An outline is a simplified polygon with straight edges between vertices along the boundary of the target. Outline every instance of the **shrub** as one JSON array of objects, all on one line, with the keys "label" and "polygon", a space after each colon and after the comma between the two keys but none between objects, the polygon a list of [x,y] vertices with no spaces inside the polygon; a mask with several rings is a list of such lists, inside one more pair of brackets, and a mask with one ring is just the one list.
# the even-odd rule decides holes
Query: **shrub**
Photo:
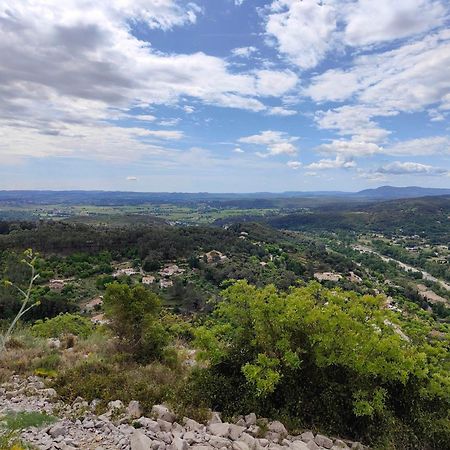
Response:
[{"label": "shrub", "polygon": [[[402,449],[416,448],[414,442],[437,449],[444,449],[450,441],[448,412],[450,403],[450,378],[448,352],[449,340],[429,342],[427,323],[401,322],[393,313],[382,308],[384,298],[326,289],[314,282],[305,287],[293,289],[287,294],[278,292],[273,286],[258,289],[243,282],[238,282],[224,291],[224,301],[218,304],[212,323],[197,330],[197,342],[209,364],[208,368],[195,371],[191,379],[191,389],[198,394],[198,398],[230,415],[254,411],[262,415],[287,417],[294,426],[317,425],[328,431],[364,439],[374,443],[384,442]],[[401,331],[400,326],[410,327],[409,338]]]},{"label": "shrub", "polygon": [[132,400],[140,401],[146,413],[150,414],[153,404],[174,400],[177,391],[182,379],[182,375],[179,371],[170,369],[162,364],[156,363],[144,366],[114,364],[97,359],[91,359],[65,371],[59,374],[53,385],[63,399],[72,403],[76,397],[80,396],[89,401],[100,398],[104,407],[110,401],[119,399],[126,403]]},{"label": "shrub", "polygon": [[104,298],[104,305],[105,313],[109,321],[109,326],[119,339],[121,349],[134,357],[136,361],[145,362],[163,358],[165,348],[168,342],[169,335],[160,319],[161,302],[158,296],[140,285],[131,288],[127,285],[115,283],[108,286]]},{"label": "shrub", "polygon": [[50,319],[36,321],[32,328],[32,332],[37,336],[45,338],[58,338],[64,335],[71,334],[85,338],[92,334],[94,327],[90,320],[81,316],[76,314],[66,313],[67,314],[62,314]]}]

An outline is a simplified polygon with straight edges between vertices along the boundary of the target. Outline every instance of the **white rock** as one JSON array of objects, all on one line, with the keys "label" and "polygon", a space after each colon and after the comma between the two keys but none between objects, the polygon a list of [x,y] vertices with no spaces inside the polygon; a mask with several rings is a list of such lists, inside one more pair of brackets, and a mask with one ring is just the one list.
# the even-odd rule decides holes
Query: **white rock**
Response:
[{"label": "white rock", "polygon": [[349,448],[347,444],[343,441],[338,439],[336,439],[332,448],[333,449],[337,450],[338,449],[344,450],[348,450]]},{"label": "white rock", "polygon": [[319,447],[323,447],[330,450],[333,445],[333,441],[327,437],[323,435],[319,434],[317,434],[314,440],[315,440],[315,442]]},{"label": "white rock", "polygon": [[242,434],[245,430],[245,427],[237,425],[231,424],[229,426],[229,436],[233,441],[237,441]]},{"label": "white rock", "polygon": [[60,436],[64,436],[67,434],[67,430],[64,426],[57,424],[50,428],[49,433],[51,437],[55,439],[56,438]]},{"label": "white rock", "polygon": [[141,406],[139,401],[133,400],[128,404],[127,409],[127,413],[129,417],[133,419],[137,419],[141,417],[143,413],[143,411],[142,406]]},{"label": "white rock", "polygon": [[183,438],[184,439],[190,444],[191,444],[197,441],[197,437],[195,433],[196,432],[191,431],[187,431],[189,432],[184,433]]},{"label": "white rock", "polygon": [[208,426],[208,429],[209,433],[215,436],[226,437],[228,436],[230,428],[230,424],[228,423],[213,423]]},{"label": "white rock", "polygon": [[301,437],[300,435],[302,441],[307,442],[314,440],[314,435],[311,431],[307,431],[303,433],[302,432]]},{"label": "white rock", "polygon": [[161,430],[162,431],[167,432],[171,431],[172,427],[172,423],[165,420],[159,419],[157,419],[157,422]]},{"label": "white rock", "polygon": [[308,450],[308,448],[306,444],[303,442],[298,440],[296,441],[295,441],[290,444],[290,448],[293,450]]},{"label": "white rock", "polygon": [[235,441],[234,443],[233,441],[232,448],[234,450],[250,450],[248,446],[245,442],[239,441]]},{"label": "white rock", "polygon": [[286,436],[288,434],[286,429],[284,425],[281,422],[277,421],[272,421],[274,422],[270,422],[268,426],[268,430],[275,433]]},{"label": "white rock", "polygon": [[245,416],[245,421],[247,426],[255,425],[257,420],[256,414],[255,413],[251,413]]},{"label": "white rock", "polygon": [[120,410],[124,408],[124,405],[122,401],[120,400],[116,400],[114,401],[110,401],[107,406],[109,411]]},{"label": "white rock", "polygon": [[157,433],[161,431],[159,424],[155,421],[146,417],[142,417],[135,421],[138,423],[149,430],[154,433]]},{"label": "white rock", "polygon": [[216,436],[211,436],[209,440],[209,444],[213,446],[214,448],[219,449],[223,448],[224,447],[228,447],[232,444],[231,443],[228,439],[222,437]]},{"label": "white rock", "polygon": [[307,445],[308,450],[319,450],[319,446],[316,444],[314,440],[312,440],[308,442]]},{"label": "white rock", "polygon": [[139,430],[135,430],[131,436],[130,442],[131,450],[150,450],[152,447],[152,440]]},{"label": "white rock", "polygon": [[252,436],[249,434],[245,432],[243,432],[240,437],[239,440],[246,443],[251,450],[253,450],[255,447],[256,443],[256,439]]},{"label": "white rock", "polygon": [[216,412],[212,412],[211,415],[211,416],[208,422],[208,425],[219,423],[223,423],[222,422],[221,418],[220,413]]},{"label": "white rock", "polygon": [[172,423],[175,421],[176,417],[174,413],[169,410],[166,406],[162,405],[154,405],[152,408],[152,414],[158,418]]},{"label": "white rock", "polygon": [[175,437],[172,442],[172,446],[173,450],[187,450],[188,448],[188,443],[184,440],[178,437]]},{"label": "white rock", "polygon": [[204,426],[192,419],[186,418],[184,418],[184,425],[186,429],[190,431],[194,431],[201,430],[203,427]]}]

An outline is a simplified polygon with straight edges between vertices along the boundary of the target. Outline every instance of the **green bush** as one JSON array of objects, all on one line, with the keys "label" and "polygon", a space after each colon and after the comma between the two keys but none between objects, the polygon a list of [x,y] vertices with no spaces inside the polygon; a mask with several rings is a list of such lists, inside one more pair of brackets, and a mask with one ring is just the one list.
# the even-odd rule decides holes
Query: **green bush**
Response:
[{"label": "green bush", "polygon": [[403,449],[428,447],[441,450],[448,447],[450,440],[450,425],[448,414],[450,403],[450,362],[448,356],[449,337],[431,341],[429,324],[409,318],[404,322],[383,307],[384,297],[361,296],[355,293],[327,289],[314,282],[305,287],[293,289],[288,293],[280,293],[272,286],[258,289],[242,281],[226,289],[209,325],[198,328],[196,342],[203,350],[202,356],[210,362],[208,368],[195,371],[191,377],[190,396],[229,415],[254,411],[262,415],[277,416],[287,420],[297,427],[316,425],[329,432],[350,436],[387,447]]},{"label": "green bush", "polygon": [[50,319],[36,321],[32,328],[32,332],[37,336],[47,338],[57,338],[67,334],[71,334],[85,338],[92,334],[94,327],[90,320],[79,315],[67,313],[66,314],[62,314]]},{"label": "green bush", "polygon": [[164,358],[164,352],[169,340],[169,335],[160,319],[161,302],[158,296],[140,285],[131,288],[127,285],[115,283],[108,286],[104,297],[104,308],[106,316],[109,320],[109,326],[119,339],[121,350],[133,356],[136,361],[145,362]]}]

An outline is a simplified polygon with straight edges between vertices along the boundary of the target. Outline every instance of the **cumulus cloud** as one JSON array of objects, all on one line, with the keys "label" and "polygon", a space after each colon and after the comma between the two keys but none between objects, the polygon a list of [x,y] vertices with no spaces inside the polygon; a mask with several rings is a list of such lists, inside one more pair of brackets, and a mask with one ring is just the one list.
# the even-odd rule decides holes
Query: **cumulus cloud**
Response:
[{"label": "cumulus cloud", "polygon": [[312,78],[310,85],[304,89],[304,93],[316,101],[332,101],[355,100],[361,103],[384,110],[401,111],[405,112],[418,111],[429,105],[437,104],[445,108],[445,97],[450,94],[450,79],[447,75],[447,69],[450,64],[450,30],[442,30],[421,40],[405,44],[398,48],[380,53],[374,53],[357,57],[350,69],[332,69]]},{"label": "cumulus cloud", "polygon": [[152,122],[156,120],[156,118],[154,115],[150,115],[146,114],[147,115],[142,115],[130,116],[138,120]]},{"label": "cumulus cloud", "polygon": [[352,135],[354,140],[372,142],[379,142],[384,140],[390,133],[390,132],[380,127],[372,118],[376,116],[393,116],[398,113],[387,109],[383,109],[364,105],[347,105],[330,110],[316,112],[315,121],[319,128],[323,129],[334,130],[340,135]]},{"label": "cumulus cloud", "polygon": [[332,35],[336,28],[337,14],[335,8],[326,3],[315,0],[305,0],[301,1],[291,0],[275,0],[270,7],[266,25],[266,33],[276,39],[276,44],[280,52],[287,55],[289,59],[301,68],[306,69],[314,67],[323,59],[329,48]]},{"label": "cumulus cloud", "polygon": [[446,136],[430,136],[432,137],[421,138],[402,141],[391,145],[385,149],[385,154],[403,156],[426,155],[450,155],[450,137]]},{"label": "cumulus cloud", "polygon": [[289,161],[286,165],[292,169],[296,170],[302,167],[302,163],[299,161]]},{"label": "cumulus cloud", "polygon": [[263,146],[267,149],[265,153],[257,152],[257,156],[264,157],[282,155],[284,154],[289,155],[295,155],[297,152],[297,148],[294,143],[299,139],[298,137],[290,136],[286,133],[278,131],[267,130],[260,133],[260,134],[239,138],[240,143],[257,145],[258,146]]},{"label": "cumulus cloud", "polygon": [[[13,143],[21,140],[22,127],[30,138],[27,148],[22,147],[20,151],[35,156],[49,151],[49,145],[41,152],[34,143],[41,142],[38,135],[47,134],[57,141],[77,125],[89,131],[92,142],[103,136],[105,121],[114,123],[116,128],[121,128],[116,119],[126,118],[132,108],[160,104],[175,105],[184,98],[194,99],[204,104],[257,111],[267,110],[262,99],[287,94],[297,83],[297,76],[289,70],[267,70],[234,72],[225,60],[199,52],[191,54],[165,54],[154,49],[150,43],[139,40],[132,33],[132,24],[138,22],[144,26],[165,30],[194,24],[202,10],[194,3],[171,0],[161,0],[157,2],[121,0],[101,0],[94,2],[71,0],[64,1],[26,0],[20,2],[5,0],[0,7],[0,126],[6,129],[2,136],[2,144],[10,154],[14,152]],[[132,139],[133,134],[126,130],[114,130],[118,133]],[[74,142],[73,152],[83,152],[83,145]],[[145,121],[152,121],[151,114],[140,116]],[[129,144],[123,153],[134,153]],[[139,149],[143,142],[137,141],[135,145]],[[61,142],[61,148],[65,148],[68,142]],[[97,150],[94,146],[91,154],[96,154]]]},{"label": "cumulus cloud", "polygon": [[353,157],[371,156],[375,154],[383,152],[383,148],[377,144],[368,142],[350,139],[349,140],[341,139],[335,139],[328,143],[318,146],[317,149],[319,152],[336,154],[341,157],[348,157],[355,158]]},{"label": "cumulus cloud", "polygon": [[381,167],[376,170],[376,173],[398,175],[412,174],[431,175],[440,175],[444,174],[448,172],[446,169],[442,168],[435,167],[431,165],[423,164],[415,162],[403,162],[395,161]]},{"label": "cumulus cloud", "polygon": [[316,170],[339,169],[339,168],[348,169],[356,167],[356,163],[353,161],[345,158],[339,155],[334,159],[322,159],[316,162],[311,163],[307,166],[307,169]]},{"label": "cumulus cloud", "polygon": [[370,0],[359,0],[349,8],[345,18],[346,24],[344,38],[347,44],[354,46],[373,44],[402,38],[418,34],[434,28],[444,23],[446,14],[446,8],[443,2],[432,0],[413,0],[403,1],[381,0],[374,1]]},{"label": "cumulus cloud", "polygon": [[268,115],[279,116],[292,116],[297,114],[297,111],[295,110],[282,107],[271,107],[267,112]]},{"label": "cumulus cloud", "polygon": [[236,48],[231,51],[232,55],[236,57],[246,58],[250,57],[253,53],[257,52],[257,48],[253,46],[245,46],[247,47],[242,47]]},{"label": "cumulus cloud", "polygon": [[[281,53],[286,55],[289,60],[303,69],[315,68],[331,50],[343,51],[346,46],[354,47],[372,45],[417,35],[434,29],[445,23],[448,12],[448,6],[443,0],[413,0],[393,2],[389,0],[379,0],[375,2],[371,0],[274,0],[266,10],[266,33],[275,40],[275,44]],[[348,77],[341,75],[341,79],[344,83],[344,89]]]}]

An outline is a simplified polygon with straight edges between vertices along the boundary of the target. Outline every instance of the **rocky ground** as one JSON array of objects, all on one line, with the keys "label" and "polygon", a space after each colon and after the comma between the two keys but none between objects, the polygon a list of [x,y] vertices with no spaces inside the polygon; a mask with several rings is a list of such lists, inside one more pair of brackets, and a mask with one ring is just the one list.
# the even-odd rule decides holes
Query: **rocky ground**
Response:
[{"label": "rocky ground", "polygon": [[25,429],[21,434],[22,440],[41,450],[70,450],[81,449],[104,450],[120,449],[143,450],[319,450],[329,449],[336,450],[363,450],[368,449],[359,443],[334,439],[307,431],[297,436],[290,436],[283,424],[277,421],[270,422],[253,414],[242,417],[235,423],[223,423],[218,413],[212,413],[210,419],[206,425],[187,418],[177,421],[177,417],[164,405],[154,405],[151,418],[142,416],[142,411],[138,401],[132,401],[129,405],[125,405],[119,400],[109,403],[107,412],[101,415],[95,415],[97,401],[89,403],[79,398],[71,405],[61,402],[53,389],[47,389],[39,377],[31,377],[24,379],[13,377],[10,382],[0,386],[0,416],[6,412],[38,411],[47,413],[59,418],[56,422],[46,427]]}]

